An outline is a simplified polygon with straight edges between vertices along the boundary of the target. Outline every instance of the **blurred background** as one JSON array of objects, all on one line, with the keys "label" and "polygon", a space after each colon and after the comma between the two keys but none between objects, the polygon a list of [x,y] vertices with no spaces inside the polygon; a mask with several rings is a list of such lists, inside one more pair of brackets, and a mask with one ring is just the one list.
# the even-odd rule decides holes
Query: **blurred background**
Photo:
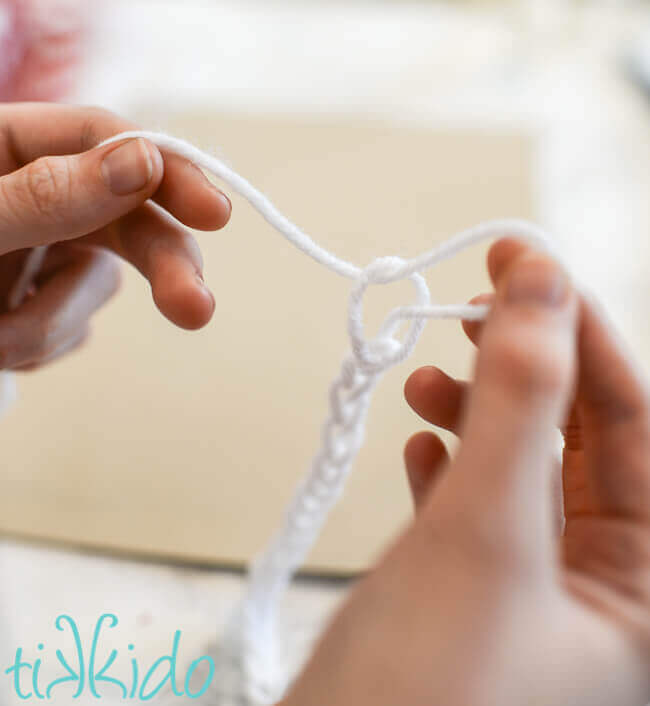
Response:
[{"label": "blurred background", "polygon": [[[417,187],[385,167],[386,197],[392,192],[409,227],[427,224],[439,240],[477,217],[520,215],[533,217],[553,234],[580,284],[599,296],[645,368],[650,373],[650,329],[647,312],[650,288],[650,3],[645,0],[462,0],[451,1],[329,0],[0,0],[0,95],[3,100],[60,100],[101,105],[152,128],[168,129],[226,156],[234,154],[254,172],[256,161],[281,160],[282,148],[265,152],[264,139],[251,140],[253,132],[304,125],[335,125],[339,133],[324,132],[328,140],[363,142],[362,131],[380,125],[395,131],[395,159],[421,182],[430,177],[438,192],[451,180],[457,186],[452,202],[438,206],[434,195],[425,203],[433,221],[409,219],[414,205],[431,196],[423,186],[419,201],[410,201],[401,191]],[[157,654],[173,630],[182,627],[189,634],[188,654],[198,655],[227,614],[240,589],[241,574],[95,555],[88,541],[84,554],[8,538],[3,545],[0,593],[11,631],[26,643],[66,607],[89,621],[108,606],[124,615],[124,645],[136,631],[144,654]],[[288,658],[298,662],[316,629],[347,585],[330,578],[294,586],[289,619],[297,633]],[[336,225],[305,195],[303,210],[278,168],[258,174],[273,195],[280,195],[288,216],[299,214],[320,239],[335,238]],[[380,255],[395,242],[393,252],[416,252],[410,231],[395,222],[379,248],[369,235],[349,257]],[[394,517],[384,508],[367,526],[387,532],[403,519],[403,505]],[[287,169],[294,165],[293,179],[310,169],[308,141],[302,163],[287,140]],[[372,202],[359,195],[358,209],[348,217],[361,229]],[[329,359],[322,373],[312,373],[323,402],[325,383],[334,371]],[[334,518],[351,537],[356,506]],[[286,488],[276,496],[269,480],[270,518],[277,517]],[[503,170],[510,176],[492,196],[489,175]],[[331,553],[318,559],[332,573],[338,539],[332,535]],[[364,552],[343,562],[346,575],[366,561]],[[268,235],[256,221],[249,241],[256,244]],[[121,543],[139,543],[128,523]],[[511,187],[514,213],[501,213]],[[308,416],[319,422],[323,406],[317,403]],[[474,282],[465,269],[465,292],[472,295]],[[403,437],[391,438],[397,461]],[[444,148],[437,160],[429,136]],[[254,542],[268,534],[264,519]],[[406,134],[423,141],[399,144]],[[341,351],[342,336],[334,340],[333,350]],[[236,133],[236,125],[248,126],[249,133]],[[394,423],[414,426],[412,417]],[[393,381],[396,391],[406,370]],[[499,165],[501,148],[510,152]],[[333,319],[342,320],[339,302]],[[341,182],[354,194],[355,183]],[[208,265],[222,255],[214,250]],[[218,450],[205,446],[208,458]],[[137,299],[137,289],[124,293]]]},{"label": "blurred background", "polygon": [[560,237],[576,273],[605,297],[619,319],[629,315],[629,302],[644,295],[649,284],[646,276],[648,219],[648,115],[650,95],[650,4],[645,0],[513,0],[399,1],[237,0],[1,0],[0,5],[0,45],[6,58],[0,70],[0,95],[10,100],[55,98],[102,105],[132,117],[157,115],[161,124],[172,115],[197,109],[209,112],[364,116],[429,125],[511,126],[534,133],[537,141],[536,196],[540,221]]}]

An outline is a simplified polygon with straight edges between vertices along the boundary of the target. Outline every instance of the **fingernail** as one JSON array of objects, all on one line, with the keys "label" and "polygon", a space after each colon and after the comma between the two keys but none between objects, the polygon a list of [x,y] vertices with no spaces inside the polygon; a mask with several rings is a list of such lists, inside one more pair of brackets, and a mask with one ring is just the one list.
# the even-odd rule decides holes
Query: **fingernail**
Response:
[{"label": "fingernail", "polygon": [[559,266],[548,260],[533,259],[517,264],[509,279],[506,294],[507,302],[515,304],[528,304],[537,306],[558,307],[565,303],[568,297],[569,285],[567,276]]},{"label": "fingernail", "polygon": [[196,273],[195,277],[200,287],[209,297],[213,303],[213,307],[217,305],[213,294],[206,284],[201,273]]},{"label": "fingernail", "polygon": [[219,196],[226,209],[226,210],[229,215],[232,211],[232,204],[229,198],[223,192],[219,191]]},{"label": "fingernail", "polygon": [[142,190],[150,181],[153,174],[153,166],[151,156],[145,142],[140,138],[129,140],[108,153],[103,159],[101,167],[103,177],[109,189],[116,195],[126,195]]},{"label": "fingernail", "polygon": [[219,189],[217,185],[208,180],[208,184],[209,184],[215,195],[221,203],[224,210],[228,218],[229,218],[232,211],[232,204],[228,196]]}]

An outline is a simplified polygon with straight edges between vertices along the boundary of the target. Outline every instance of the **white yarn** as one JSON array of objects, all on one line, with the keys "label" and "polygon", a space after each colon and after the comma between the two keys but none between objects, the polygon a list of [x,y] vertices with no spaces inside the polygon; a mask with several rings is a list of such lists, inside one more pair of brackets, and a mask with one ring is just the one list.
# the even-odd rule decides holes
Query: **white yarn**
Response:
[{"label": "white yarn", "polygon": [[0,418],[5,415],[17,399],[17,388],[14,374],[8,371],[2,371],[0,374]]},{"label": "white yarn", "polygon": [[[7,304],[10,312],[17,309],[26,297],[35,277],[41,269],[47,252],[47,247],[40,246],[33,249],[26,258],[21,274],[9,293]],[[17,388],[14,374],[8,371],[0,371],[0,418],[2,418],[17,399]]]},{"label": "white yarn", "polygon": [[[543,231],[533,224],[519,220],[499,220],[487,222],[466,230],[412,259],[391,256],[378,258],[363,268],[339,258],[319,245],[281,213],[268,198],[223,162],[182,140],[162,134],[145,131],[130,131],[111,137],[104,145],[129,138],[145,138],[164,151],[181,156],[218,177],[244,198],[277,230],[291,243],[318,263],[354,282],[349,301],[347,320],[351,348],[329,390],[329,412],[322,429],[321,445],[287,509],[282,523],[264,551],[252,562],[245,594],[221,641],[217,662],[216,696],[219,704],[266,705],[280,699],[289,681],[278,658],[278,633],[277,618],[280,602],[294,573],[304,561],[314,543],[329,512],[339,497],[356,456],[364,440],[365,422],[373,391],[385,371],[410,356],[428,318],[484,319],[488,307],[475,305],[435,305],[431,303],[429,290],[421,272],[485,239],[514,235],[548,251],[549,243]],[[368,287],[409,279],[415,288],[415,303],[394,308],[387,316],[376,337],[366,338],[363,322],[363,299]],[[410,322],[402,338],[395,337],[402,322]]]}]

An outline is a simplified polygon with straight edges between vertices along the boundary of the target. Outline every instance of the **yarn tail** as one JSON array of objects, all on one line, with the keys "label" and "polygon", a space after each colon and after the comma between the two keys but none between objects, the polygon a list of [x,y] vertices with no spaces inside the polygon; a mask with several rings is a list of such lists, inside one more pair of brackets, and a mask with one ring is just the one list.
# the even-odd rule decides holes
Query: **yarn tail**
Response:
[{"label": "yarn tail", "polygon": [[[10,311],[17,309],[24,300],[38,273],[41,269],[47,253],[47,247],[40,246],[33,249],[29,254],[26,259],[19,277],[9,294],[8,301],[8,307]],[[17,388],[14,374],[8,371],[1,371],[0,376],[0,419],[5,416],[17,399]]]},{"label": "yarn tail", "polygon": [[3,418],[16,401],[17,397],[17,388],[14,375],[9,372],[5,371],[0,373],[0,419]]}]

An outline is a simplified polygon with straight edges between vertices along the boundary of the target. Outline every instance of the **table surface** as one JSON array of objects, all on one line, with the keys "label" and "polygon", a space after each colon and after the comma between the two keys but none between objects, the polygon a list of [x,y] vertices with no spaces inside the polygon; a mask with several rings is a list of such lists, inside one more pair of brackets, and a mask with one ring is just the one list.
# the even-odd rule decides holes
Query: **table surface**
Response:
[{"label": "table surface", "polygon": [[[543,222],[562,237],[561,246],[578,278],[601,296],[644,361],[650,360],[650,341],[640,304],[650,293],[648,270],[650,130],[648,106],[641,92],[623,79],[618,60],[624,44],[648,19],[639,8],[616,15],[610,6],[581,10],[568,20],[551,15],[534,27],[513,14],[459,10],[434,5],[350,4],[298,6],[292,3],[189,3],[122,0],[111,2],[94,39],[92,56],[76,100],[105,105],[130,116],[152,108],[171,114],[177,106],[233,111],[370,115],[422,124],[525,124],[539,134],[538,195]],[[8,639],[2,646],[8,657],[20,644],[35,657],[37,641],[44,641],[46,656],[63,638],[53,628],[54,617],[65,612],[76,618],[84,635],[90,634],[99,615],[111,611],[120,617],[117,640],[125,653],[127,642],[134,642],[143,665],[168,651],[174,630],[182,629],[184,655],[197,657],[218,634],[241,589],[241,575],[198,568],[142,563],[105,556],[78,553],[6,539],[0,545],[1,576],[0,595]],[[294,585],[285,613],[291,626],[290,659],[297,664],[313,636],[345,591],[345,584],[311,582]]]}]

